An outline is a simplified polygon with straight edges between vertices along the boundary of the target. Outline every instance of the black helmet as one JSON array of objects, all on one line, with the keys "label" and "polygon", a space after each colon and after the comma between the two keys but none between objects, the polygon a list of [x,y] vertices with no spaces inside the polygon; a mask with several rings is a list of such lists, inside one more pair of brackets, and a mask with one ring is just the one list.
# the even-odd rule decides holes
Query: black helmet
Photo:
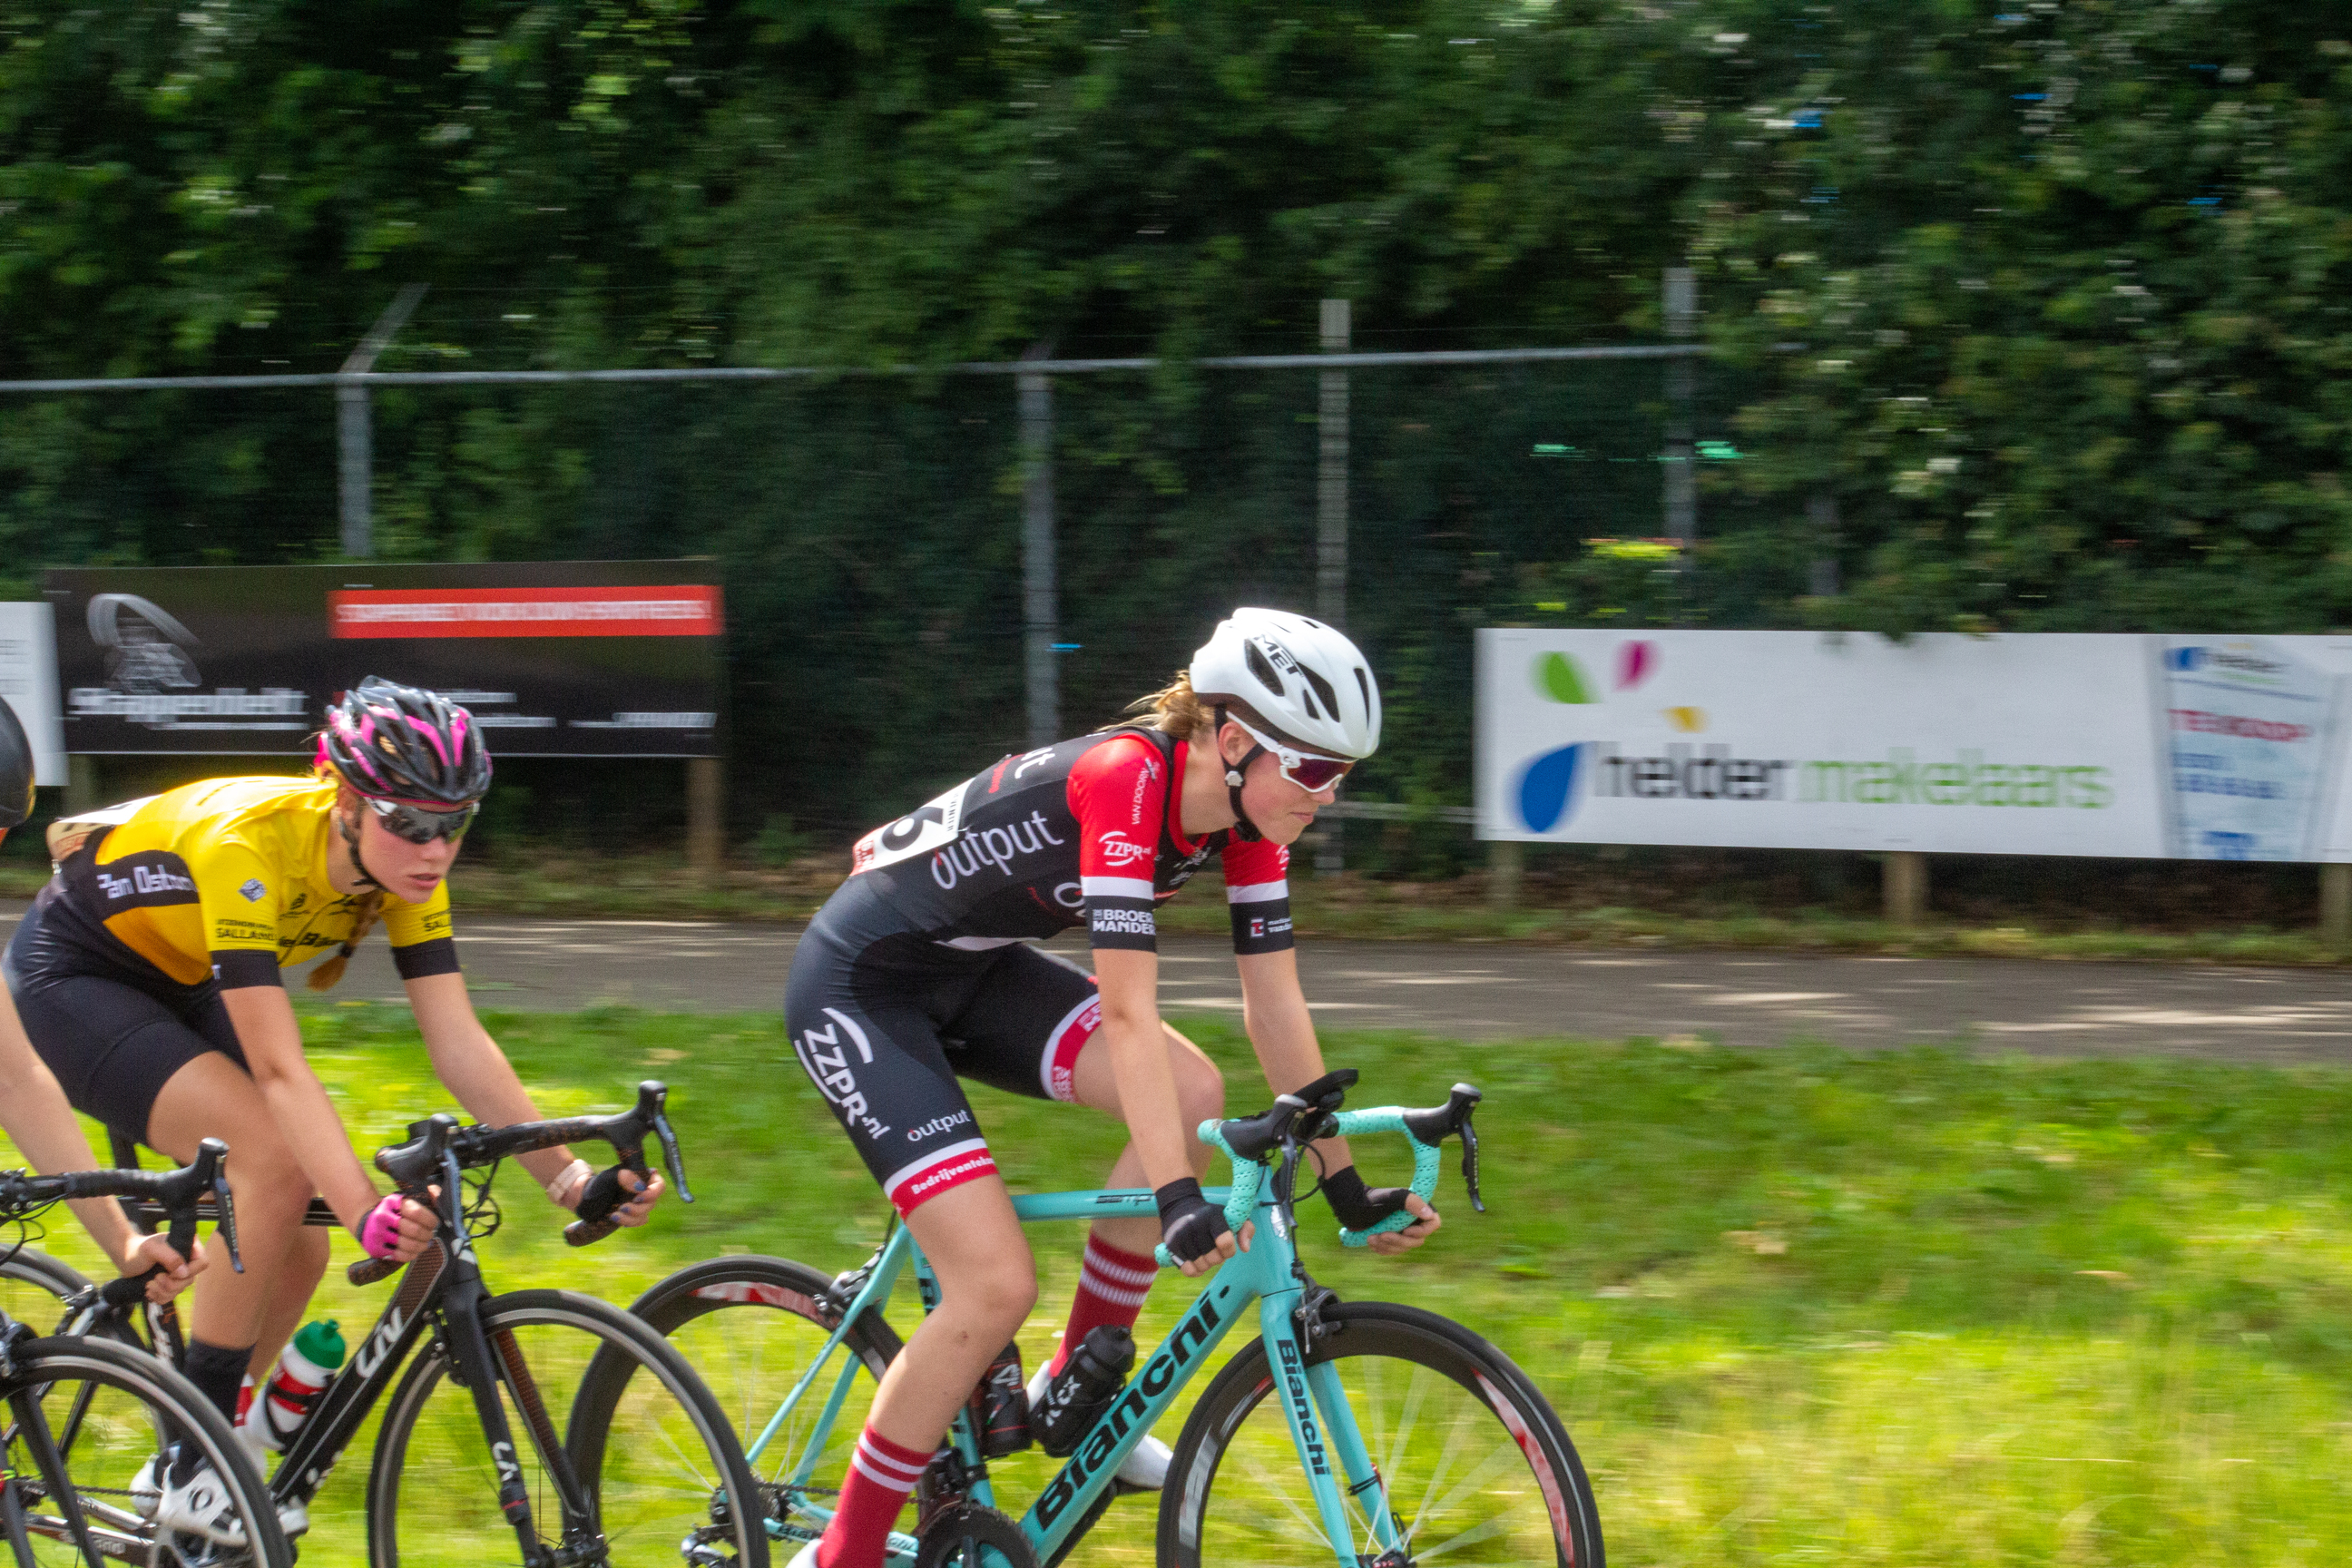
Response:
[{"label": "black helmet", "polygon": [[450,808],[478,801],[490,784],[492,766],[478,727],[467,710],[433,692],[370,676],[328,712],[326,728],[320,733],[316,760],[363,796]]},{"label": "black helmet", "polygon": [[0,698],[0,832],[22,824],[31,816],[34,808],[35,761],[29,739],[6,700]]}]

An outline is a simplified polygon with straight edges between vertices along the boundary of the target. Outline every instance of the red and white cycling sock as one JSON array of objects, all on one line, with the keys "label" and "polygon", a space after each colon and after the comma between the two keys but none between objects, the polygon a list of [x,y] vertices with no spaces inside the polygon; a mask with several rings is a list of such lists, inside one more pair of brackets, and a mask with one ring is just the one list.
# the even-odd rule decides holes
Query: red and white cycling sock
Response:
[{"label": "red and white cycling sock", "polygon": [[1049,1369],[1055,1375],[1088,1331],[1100,1324],[1132,1329],[1159,1270],[1151,1256],[1132,1254],[1108,1245],[1097,1236],[1090,1235],[1069,1320]]},{"label": "red and white cycling sock", "polygon": [[818,1568],[873,1568],[886,1558],[888,1532],[931,1458],[931,1453],[913,1450],[887,1438],[868,1426],[862,1432],[837,1500],[836,1510],[821,1541],[816,1556]]}]

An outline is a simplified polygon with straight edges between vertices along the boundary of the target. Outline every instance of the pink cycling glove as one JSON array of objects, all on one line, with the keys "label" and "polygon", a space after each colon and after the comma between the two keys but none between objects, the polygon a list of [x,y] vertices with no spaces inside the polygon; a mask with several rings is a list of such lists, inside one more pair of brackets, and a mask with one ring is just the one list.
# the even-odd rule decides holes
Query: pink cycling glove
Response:
[{"label": "pink cycling glove", "polygon": [[385,1197],[364,1216],[358,1228],[358,1238],[364,1251],[372,1257],[380,1259],[390,1259],[399,1245],[403,1199],[398,1194]]}]

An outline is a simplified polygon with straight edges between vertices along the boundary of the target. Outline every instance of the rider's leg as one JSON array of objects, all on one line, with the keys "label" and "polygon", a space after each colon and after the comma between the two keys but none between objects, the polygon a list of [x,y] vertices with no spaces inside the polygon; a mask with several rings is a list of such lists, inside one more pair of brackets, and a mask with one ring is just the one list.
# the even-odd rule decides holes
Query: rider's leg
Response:
[{"label": "rider's leg", "polygon": [[251,1373],[257,1387],[266,1384],[276,1369],[276,1360],[309,1312],[330,1260],[331,1232],[299,1222],[289,1237],[278,1265],[278,1284],[266,1306],[252,1359]]},{"label": "rider's leg", "polygon": [[[311,1188],[249,1073],[225,1055],[215,1050],[197,1057],[173,1073],[149,1111],[146,1142],[176,1161],[191,1161],[203,1137],[218,1137],[232,1144],[228,1171],[247,1270],[236,1274],[219,1251],[195,1286],[191,1321],[192,1340],[210,1345],[259,1352],[265,1332],[278,1331],[280,1338],[267,1348],[272,1356],[313,1291],[325,1263],[325,1232],[312,1239],[302,1232]],[[236,1384],[231,1381],[226,1412],[234,1415]]]},{"label": "rider's leg", "polygon": [[[1098,1219],[1092,1227],[1072,1312],[1049,1370],[1056,1373],[1087,1331],[1103,1323],[1132,1328],[1158,1269],[1151,1255],[1161,1236],[1156,1215]],[[1207,1173],[1213,1151],[1189,1136],[1202,1121],[1223,1117],[1224,1101],[1222,1073],[1209,1058],[1178,1032],[1163,1025],[1192,1168],[1196,1177]],[[1072,1094],[1078,1102],[1123,1119],[1108,1052],[1090,1043],[1076,1060]],[[1141,1186],[1147,1180],[1139,1155],[1130,1142],[1115,1163],[1104,1185],[1114,1188]]]},{"label": "rider's leg", "polygon": [[1001,1349],[1014,1337],[1036,1300],[1034,1263],[1002,1179],[992,1174],[964,1182],[919,1205],[905,1221],[937,1275],[942,1296],[881,1379],[858,1450],[815,1558],[820,1568],[875,1568],[883,1559],[887,1532],[952,1418]]}]

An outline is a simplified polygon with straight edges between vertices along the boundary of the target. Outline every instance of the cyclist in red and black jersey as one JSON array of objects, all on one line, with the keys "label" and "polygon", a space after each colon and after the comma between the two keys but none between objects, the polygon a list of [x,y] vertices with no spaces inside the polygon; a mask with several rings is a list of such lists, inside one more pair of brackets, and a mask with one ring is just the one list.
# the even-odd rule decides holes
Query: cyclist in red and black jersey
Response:
[{"label": "cyclist in red and black jersey", "polygon": [[[1205,1273],[1248,1244],[1201,1194],[1209,1152],[1191,1130],[1224,1109],[1218,1068],[1158,1016],[1155,909],[1217,856],[1223,872],[1249,1037],[1275,1092],[1299,1088],[1326,1070],[1297,972],[1285,876],[1289,848],[1380,737],[1379,691],[1362,654],[1338,630],[1299,615],[1237,609],[1169,688],[1144,700],[1149,721],[1011,756],[857,843],[852,874],[812,923],[795,954],[785,1005],[795,1051],[936,1269],[943,1298],[884,1376],[831,1525],[793,1568],[877,1568],[896,1515],[966,1394],[1025,1320],[1037,1296],[1034,1259],[958,1077],[1119,1115],[1131,1135],[1106,1184],[1154,1189],[1160,1215],[1102,1220],[1094,1225],[1061,1351],[1032,1384],[1033,1396],[1094,1326],[1134,1322],[1155,1274],[1151,1250],[1163,1240],[1187,1274]],[[1334,1212],[1360,1229],[1405,1206],[1415,1223],[1371,1243],[1383,1253],[1415,1247],[1440,1224],[1434,1209],[1402,1189],[1368,1190],[1339,1139],[1318,1146]],[[1028,944],[1081,924],[1089,930],[1095,977]],[[1168,1450],[1147,1440],[1119,1474],[1129,1485],[1160,1486]]]}]

